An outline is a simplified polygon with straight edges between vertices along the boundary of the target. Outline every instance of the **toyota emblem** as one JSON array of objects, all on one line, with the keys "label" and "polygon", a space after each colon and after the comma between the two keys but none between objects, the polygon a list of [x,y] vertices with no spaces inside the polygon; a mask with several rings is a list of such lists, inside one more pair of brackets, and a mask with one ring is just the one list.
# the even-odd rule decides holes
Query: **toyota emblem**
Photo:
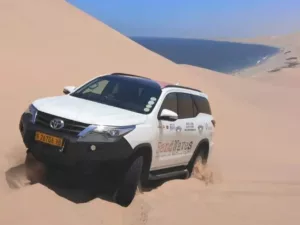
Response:
[{"label": "toyota emblem", "polygon": [[50,122],[50,127],[53,129],[58,130],[63,128],[64,126],[64,121],[60,119],[56,118],[54,120],[53,118]]}]

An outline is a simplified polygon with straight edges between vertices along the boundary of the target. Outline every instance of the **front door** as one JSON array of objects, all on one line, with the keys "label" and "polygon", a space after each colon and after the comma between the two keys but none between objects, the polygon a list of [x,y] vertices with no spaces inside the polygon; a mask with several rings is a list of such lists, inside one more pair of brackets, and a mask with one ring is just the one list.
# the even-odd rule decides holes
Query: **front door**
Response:
[{"label": "front door", "polygon": [[[180,121],[176,121],[158,120],[158,127],[155,129],[158,129],[158,134],[156,146],[155,165],[156,169],[162,169],[166,167],[169,167],[176,164],[176,160],[174,158],[174,151],[178,142],[180,137],[180,133],[182,129]],[[159,113],[164,109],[168,109],[173,111],[177,113],[177,98],[176,93],[172,92],[167,94],[160,108]]]},{"label": "front door", "polygon": [[199,137],[197,118],[196,120],[195,106],[191,94],[185,93],[179,92],[181,93],[177,93],[177,105],[178,121],[177,119],[178,124],[181,128],[181,132],[177,136],[179,142],[173,155],[176,156],[176,163],[182,165],[186,165],[189,161],[192,156],[198,143]]},{"label": "front door", "polygon": [[173,111],[178,114],[178,119],[172,123],[172,121],[160,120],[158,122],[158,134],[157,143],[155,164],[157,165],[157,169],[161,169],[167,167],[173,167],[183,165],[185,165],[193,153],[197,143],[195,139],[198,135],[198,133],[194,118],[193,107],[193,103],[190,94],[178,93],[173,92],[168,94],[167,94],[161,108],[160,113],[162,109],[168,109]]}]

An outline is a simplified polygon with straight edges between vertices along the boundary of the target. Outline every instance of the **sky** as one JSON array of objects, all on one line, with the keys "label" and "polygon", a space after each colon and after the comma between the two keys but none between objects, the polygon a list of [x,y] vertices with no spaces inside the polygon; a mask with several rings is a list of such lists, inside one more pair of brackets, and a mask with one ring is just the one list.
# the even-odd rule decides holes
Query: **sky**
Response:
[{"label": "sky", "polygon": [[118,31],[127,36],[168,37],[217,39],[220,38],[244,38],[261,36],[278,35],[287,34],[293,32],[300,31],[300,0],[100,0],[68,0],[70,3]]}]

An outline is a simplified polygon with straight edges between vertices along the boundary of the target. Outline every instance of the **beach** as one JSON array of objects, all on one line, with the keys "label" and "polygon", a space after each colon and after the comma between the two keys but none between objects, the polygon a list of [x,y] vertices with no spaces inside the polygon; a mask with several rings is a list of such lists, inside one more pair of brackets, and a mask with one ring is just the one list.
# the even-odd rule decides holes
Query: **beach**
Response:
[{"label": "beach", "polygon": [[[283,65],[288,57],[300,57],[299,45],[300,37],[298,33],[276,38],[266,37],[250,40],[235,40],[241,42],[266,44],[272,46],[277,46],[286,50],[273,57],[283,57],[268,61],[260,67],[250,68],[253,72],[245,71],[245,75],[231,76],[205,69],[188,65],[179,65],[139,45],[108,26],[62,0],[0,0],[0,18],[1,34],[0,45],[1,103],[2,147],[0,151],[0,224],[19,225],[55,224],[74,225],[90,224],[121,225],[143,224],[156,225],[192,225],[196,224],[267,225],[298,224],[300,219],[299,209],[300,205],[300,158],[298,136],[300,108],[299,67],[282,69],[272,73],[267,72]],[[62,95],[64,86],[72,85],[76,86],[96,76],[113,72],[133,73],[151,78],[188,86],[202,90],[208,94],[216,124],[216,132],[214,138],[214,147],[210,155],[207,167],[197,167],[197,172],[192,179],[169,181],[153,190],[138,193],[134,201],[127,209],[100,198],[89,199],[84,191],[67,189],[59,190],[39,184],[30,185],[24,177],[24,163],[26,150],[18,130],[19,119],[22,113],[34,99],[47,96]],[[287,51],[292,51],[287,55],[281,56]]]},{"label": "beach", "polygon": [[[255,66],[240,71],[237,75],[242,76],[257,78],[262,81],[272,79],[281,79],[278,77],[283,77],[281,73],[291,74],[295,71],[297,71],[292,68],[300,68],[300,46],[299,42],[300,38],[300,33],[294,33],[292,34],[279,36],[263,37],[251,39],[243,39],[231,40],[239,43],[260,44],[267,45],[279,48],[280,52],[274,55],[259,63]],[[282,80],[282,81],[276,83],[286,82]],[[293,83],[293,85],[298,85],[297,83]]]}]

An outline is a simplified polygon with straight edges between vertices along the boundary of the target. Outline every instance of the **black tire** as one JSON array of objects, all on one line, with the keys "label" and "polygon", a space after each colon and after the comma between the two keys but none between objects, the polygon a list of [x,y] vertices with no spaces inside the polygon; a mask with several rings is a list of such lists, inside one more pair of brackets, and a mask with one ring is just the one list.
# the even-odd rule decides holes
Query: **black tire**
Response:
[{"label": "black tire", "polygon": [[189,173],[187,177],[187,179],[191,177],[192,175],[193,170],[195,165],[198,160],[201,160],[201,162],[204,166],[207,162],[207,158],[206,149],[202,147],[204,146],[199,146],[198,150],[197,148],[195,152],[195,153],[192,157],[188,165],[187,164],[187,169]]},{"label": "black tire", "polygon": [[44,164],[36,159],[28,149],[26,155],[26,156],[24,164],[25,164],[25,171],[27,179],[29,180],[31,184],[33,184],[38,183],[43,181],[46,169]]},{"label": "black tire", "polygon": [[128,166],[127,167],[126,171],[123,176],[121,181],[113,197],[114,202],[124,207],[126,207],[130,205],[134,198],[139,184],[142,170],[143,166],[143,157],[139,156]]}]

